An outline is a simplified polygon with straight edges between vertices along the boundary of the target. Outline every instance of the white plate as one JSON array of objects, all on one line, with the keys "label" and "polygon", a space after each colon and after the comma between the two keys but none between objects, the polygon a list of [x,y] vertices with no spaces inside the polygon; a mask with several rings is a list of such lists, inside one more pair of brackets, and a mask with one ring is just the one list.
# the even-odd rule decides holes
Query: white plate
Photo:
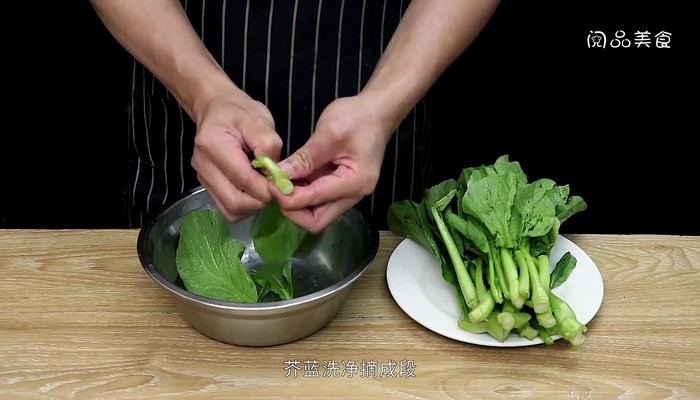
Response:
[{"label": "white plate", "polygon": [[[439,263],[428,250],[412,239],[404,239],[393,252],[388,262],[386,275],[388,287],[395,301],[407,315],[423,326],[439,334],[452,339],[473,344],[498,347],[517,347],[534,345],[544,343],[540,338],[532,339],[522,338],[513,332],[505,342],[500,342],[488,334],[476,334],[464,331],[458,327],[457,322],[460,318],[460,311],[451,285],[443,279]],[[604,293],[603,281],[599,270],[591,258],[580,248],[570,240],[560,235],[551,253],[550,259],[552,268],[568,250],[577,260],[576,266],[566,282],[552,291],[567,302],[580,322],[585,325],[593,319],[602,304]],[[554,339],[562,338],[558,334]]]}]

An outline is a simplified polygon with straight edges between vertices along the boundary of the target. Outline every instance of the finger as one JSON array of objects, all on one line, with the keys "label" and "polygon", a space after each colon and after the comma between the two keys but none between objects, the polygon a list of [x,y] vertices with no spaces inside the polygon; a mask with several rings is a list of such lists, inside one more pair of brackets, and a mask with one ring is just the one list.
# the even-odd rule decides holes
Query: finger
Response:
[{"label": "finger", "polygon": [[[244,193],[233,188],[234,192],[233,199],[241,199],[239,200],[233,200],[221,201],[217,193],[205,180],[200,178],[200,182],[207,188],[207,191],[214,202],[218,211],[220,211],[229,222],[236,222],[251,215],[266,205],[261,203]],[[247,203],[248,198],[254,202]],[[235,205],[231,205],[232,201]]]},{"label": "finger", "polygon": [[229,222],[236,222],[252,214],[265,206],[265,204],[258,201],[233,187],[232,195],[225,196],[226,200],[222,200],[217,191],[203,179],[200,178],[201,183],[206,187],[209,194],[218,209]]},{"label": "finger", "polygon": [[319,233],[340,218],[345,211],[352,207],[360,201],[362,197],[356,197],[352,198],[345,198],[341,200],[329,203],[323,204],[317,207],[294,210],[288,210],[282,209],[282,213],[291,221],[313,234]]},{"label": "finger", "polygon": [[321,167],[334,160],[337,146],[333,146],[325,137],[328,135],[318,134],[313,134],[304,145],[287,158],[283,160],[279,163],[280,168],[285,171],[292,180],[296,180],[305,178]]},{"label": "finger", "polygon": [[228,214],[227,218],[232,220],[251,213],[265,206],[266,202],[262,202],[239,189],[229,181],[227,177],[211,162],[205,159],[199,158],[197,164],[198,178],[213,196],[218,203],[217,205],[221,211]]},{"label": "finger", "polygon": [[363,182],[354,171],[345,166],[340,165],[333,173],[321,176],[305,185],[297,185],[292,195],[286,196],[275,191],[272,192],[276,200],[280,203],[281,207],[290,210],[296,210],[333,202],[346,198],[362,197],[372,192],[373,188]]},{"label": "finger", "polygon": [[223,204],[218,198],[214,191],[210,189],[209,185],[201,179],[199,179],[203,186],[205,186],[209,195],[212,199],[218,211],[230,222],[237,222],[240,218],[240,216],[230,213]]},{"label": "finger", "polygon": [[266,156],[276,161],[279,161],[283,143],[279,135],[273,128],[257,123],[252,123],[247,125],[243,124],[244,138],[247,146],[254,155],[256,157]]},{"label": "finger", "polygon": [[[255,170],[251,165],[248,157],[235,139],[231,142],[217,143],[210,145],[203,145],[201,150],[209,156],[211,162],[224,176],[228,180],[236,187],[261,202],[268,203],[271,199],[271,195],[267,185],[267,180],[260,172]],[[211,169],[204,160],[205,156],[197,159]],[[202,167],[197,166],[198,170]]]},{"label": "finger", "polygon": [[238,190],[232,185],[222,191],[217,189],[215,185],[210,184],[206,179],[198,176],[201,183],[206,187],[208,192],[214,201],[217,207],[229,221],[234,222],[251,214],[265,206],[265,203],[260,202],[245,193]]}]

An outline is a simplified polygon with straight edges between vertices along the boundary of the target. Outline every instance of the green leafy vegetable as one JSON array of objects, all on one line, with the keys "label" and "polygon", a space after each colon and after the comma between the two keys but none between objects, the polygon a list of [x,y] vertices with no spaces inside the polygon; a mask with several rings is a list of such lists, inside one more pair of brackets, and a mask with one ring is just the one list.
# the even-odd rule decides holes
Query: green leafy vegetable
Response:
[{"label": "green leafy vegetable", "polygon": [[429,249],[433,255],[440,263],[443,279],[451,285],[458,302],[462,315],[466,315],[468,311],[454,268],[448,258],[444,256],[445,251],[441,241],[437,240],[432,229],[433,225],[429,222],[427,214],[427,198],[420,203],[416,203],[411,200],[403,200],[392,204],[388,211],[388,224],[391,231],[400,236],[411,238]]},{"label": "green leafy vegetable", "polygon": [[470,332],[488,333],[502,342],[513,332],[530,339],[540,337],[546,343],[553,343],[551,335],[559,334],[575,346],[582,345],[585,328],[579,323],[566,303],[550,291],[565,281],[573,268],[570,254],[561,259],[550,276],[550,253],[556,242],[561,224],[573,215],[586,209],[586,204],[581,197],[570,195],[569,186],[558,185],[552,179],[541,179],[530,182],[518,162],[511,161],[507,155],[498,158],[492,165],[463,168],[458,180],[448,179],[426,190],[420,203],[404,200],[392,204],[388,211],[389,229],[395,234],[414,239],[431,251],[441,265],[443,278],[452,285],[462,314],[457,323],[459,327]]},{"label": "green leafy vegetable", "polygon": [[277,294],[283,300],[289,299],[293,296],[291,268],[292,256],[308,235],[308,231],[295,224],[282,214],[278,203],[273,202],[261,211],[256,219],[251,233],[256,251],[263,261],[263,265],[256,268],[253,275],[254,279],[259,283],[264,280],[269,290]]},{"label": "green leafy vegetable", "polygon": [[264,156],[252,160],[251,165],[255,168],[262,169],[267,179],[273,182],[280,192],[286,195],[291,195],[294,190],[294,186],[288,176],[271,158]]},{"label": "green leafy vegetable", "polygon": [[192,212],[186,216],[180,229],[180,239],[176,254],[176,261],[178,272],[187,290],[196,294],[215,299],[237,302],[258,302],[258,296],[257,288],[240,259],[246,247],[230,235],[227,222],[219,213],[205,209],[201,209]]},{"label": "green leafy vegetable", "polygon": [[577,263],[576,259],[570,252],[566,252],[562,257],[557,263],[554,269],[552,270],[550,278],[550,288],[552,289],[557,287],[564,283],[568,278],[571,273],[575,267]]},{"label": "green leafy vegetable", "polygon": [[289,261],[280,263],[265,263],[255,268],[252,273],[252,279],[262,287],[260,297],[262,301],[270,291],[278,295],[280,299],[285,300],[293,298],[292,269],[292,264],[290,259]]},{"label": "green leafy vegetable", "polygon": [[287,218],[282,214],[278,203],[273,202],[261,210],[257,216],[251,232],[256,251],[261,258],[267,262],[271,262],[282,263],[290,260],[293,254],[301,244],[309,232],[300,227]]},{"label": "green leafy vegetable", "polygon": [[296,225],[282,214],[278,203],[273,203],[260,211],[253,225],[251,233],[255,248],[263,262],[248,272],[241,259],[246,246],[231,235],[228,223],[220,213],[206,209],[195,210],[186,216],[180,228],[180,238],[176,253],[176,265],[177,271],[186,289],[193,293],[219,300],[238,302],[262,302],[271,291],[284,301],[293,298],[292,265],[292,256],[309,233]]}]

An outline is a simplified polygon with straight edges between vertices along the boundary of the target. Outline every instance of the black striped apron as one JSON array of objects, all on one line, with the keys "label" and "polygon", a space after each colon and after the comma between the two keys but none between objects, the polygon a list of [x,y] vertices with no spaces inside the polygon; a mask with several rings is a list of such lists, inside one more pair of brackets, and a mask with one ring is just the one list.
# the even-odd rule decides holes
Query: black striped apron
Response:
[{"label": "black striped apron", "polygon": [[[284,142],[283,158],[304,144],[313,131],[315,123],[326,105],[337,98],[357,94],[368,79],[410,0],[180,0],[193,26],[209,50],[233,81],[253,98],[266,104],[274,117],[277,130]],[[129,227],[140,227],[192,188],[200,185],[190,164],[196,127],[174,98],[155,77],[134,60],[129,111],[129,157],[126,207]],[[422,101],[413,109],[394,134],[387,148],[380,178],[374,193],[365,198],[356,206],[371,216],[380,229],[386,228],[386,211],[391,202],[409,198],[420,200],[423,190],[432,183],[430,128],[425,105]]]}]

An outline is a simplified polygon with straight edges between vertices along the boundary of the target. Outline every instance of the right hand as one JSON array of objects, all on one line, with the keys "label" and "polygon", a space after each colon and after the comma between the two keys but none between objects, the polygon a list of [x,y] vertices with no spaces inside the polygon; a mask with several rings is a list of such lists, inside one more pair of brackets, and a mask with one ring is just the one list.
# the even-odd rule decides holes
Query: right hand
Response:
[{"label": "right hand", "polygon": [[242,91],[237,89],[223,95],[219,95],[201,104],[196,113],[197,130],[192,163],[201,184],[205,187],[220,211],[229,221],[235,222],[266,206],[272,199],[266,178],[251,166],[250,154],[256,157],[266,156],[278,162],[282,146],[282,140],[276,132],[273,117],[265,105],[253,99]]}]

